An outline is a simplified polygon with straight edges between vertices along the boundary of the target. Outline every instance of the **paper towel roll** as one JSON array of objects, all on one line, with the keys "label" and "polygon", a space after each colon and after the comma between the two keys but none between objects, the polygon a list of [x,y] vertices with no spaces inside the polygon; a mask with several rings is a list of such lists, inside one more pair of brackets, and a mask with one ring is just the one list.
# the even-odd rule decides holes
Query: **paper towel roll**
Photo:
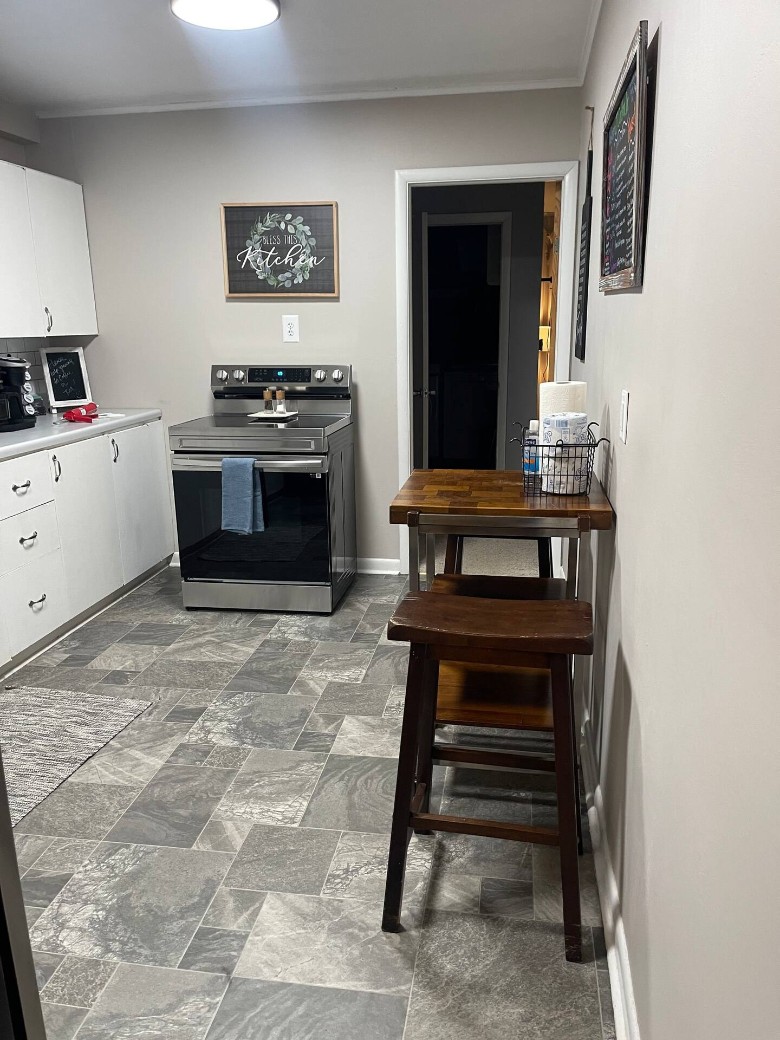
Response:
[{"label": "paper towel roll", "polygon": [[564,382],[549,382],[541,383],[539,387],[539,405],[540,431],[545,416],[555,413],[566,412],[587,412],[587,383],[579,381],[568,381]]}]

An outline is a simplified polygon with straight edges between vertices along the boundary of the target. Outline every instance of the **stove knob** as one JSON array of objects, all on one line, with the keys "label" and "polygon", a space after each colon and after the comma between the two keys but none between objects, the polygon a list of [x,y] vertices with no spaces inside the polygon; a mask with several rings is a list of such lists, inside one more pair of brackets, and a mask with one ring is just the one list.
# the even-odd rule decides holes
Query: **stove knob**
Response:
[{"label": "stove knob", "polygon": [[332,373],[332,378],[334,382],[338,382],[342,381],[344,374],[341,369],[335,369]]},{"label": "stove knob", "polygon": [[244,370],[237,369],[232,372],[233,377],[236,381],[241,382],[245,379],[246,374]]},{"label": "stove knob", "polygon": [[228,372],[224,369],[219,369],[216,373],[216,378],[224,383],[228,378]]},{"label": "stove knob", "polygon": [[315,380],[319,382],[323,382],[326,378],[326,374],[325,370],[319,369],[315,373]]}]

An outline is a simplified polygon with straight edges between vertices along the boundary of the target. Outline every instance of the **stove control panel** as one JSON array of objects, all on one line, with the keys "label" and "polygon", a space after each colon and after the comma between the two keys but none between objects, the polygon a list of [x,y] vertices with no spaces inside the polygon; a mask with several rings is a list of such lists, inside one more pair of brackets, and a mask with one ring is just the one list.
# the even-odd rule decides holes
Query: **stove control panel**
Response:
[{"label": "stove control panel", "polygon": [[211,384],[213,389],[227,390],[234,387],[234,392],[240,387],[255,391],[269,386],[294,390],[300,393],[310,392],[313,396],[326,392],[328,388],[337,389],[342,393],[351,386],[351,366],[324,365],[316,366],[253,366],[245,364],[243,366],[222,364],[211,367]]}]

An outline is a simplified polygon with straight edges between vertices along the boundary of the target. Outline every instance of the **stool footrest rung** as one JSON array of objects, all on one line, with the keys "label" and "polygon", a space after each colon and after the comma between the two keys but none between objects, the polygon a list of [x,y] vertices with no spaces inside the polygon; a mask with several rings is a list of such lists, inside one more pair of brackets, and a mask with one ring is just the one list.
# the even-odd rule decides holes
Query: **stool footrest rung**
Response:
[{"label": "stool footrest rung", "polygon": [[555,757],[540,754],[488,749],[463,745],[455,745],[435,742],[432,753],[433,761],[465,766],[484,766],[498,770],[528,770],[546,772],[555,772]]},{"label": "stool footrest rung", "polygon": [[506,839],[540,844],[559,845],[559,833],[556,829],[480,819],[411,811],[408,826],[415,830],[440,831]]}]

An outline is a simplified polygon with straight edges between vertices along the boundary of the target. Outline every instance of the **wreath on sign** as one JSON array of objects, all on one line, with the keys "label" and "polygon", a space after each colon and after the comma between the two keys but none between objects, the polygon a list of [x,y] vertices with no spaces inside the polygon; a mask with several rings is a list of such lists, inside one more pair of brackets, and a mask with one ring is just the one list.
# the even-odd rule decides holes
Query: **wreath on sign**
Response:
[{"label": "wreath on sign", "polygon": [[[301,216],[268,212],[264,220],[259,217],[249,232],[249,237],[246,242],[248,262],[260,281],[264,281],[271,287],[291,288],[295,284],[300,284],[309,279],[312,270],[315,266],[313,248],[316,244],[316,239],[312,237],[310,227],[305,224]],[[270,266],[268,250],[264,251],[262,237],[269,232],[277,230],[294,236],[300,248],[296,259],[287,270],[279,270]]]}]

